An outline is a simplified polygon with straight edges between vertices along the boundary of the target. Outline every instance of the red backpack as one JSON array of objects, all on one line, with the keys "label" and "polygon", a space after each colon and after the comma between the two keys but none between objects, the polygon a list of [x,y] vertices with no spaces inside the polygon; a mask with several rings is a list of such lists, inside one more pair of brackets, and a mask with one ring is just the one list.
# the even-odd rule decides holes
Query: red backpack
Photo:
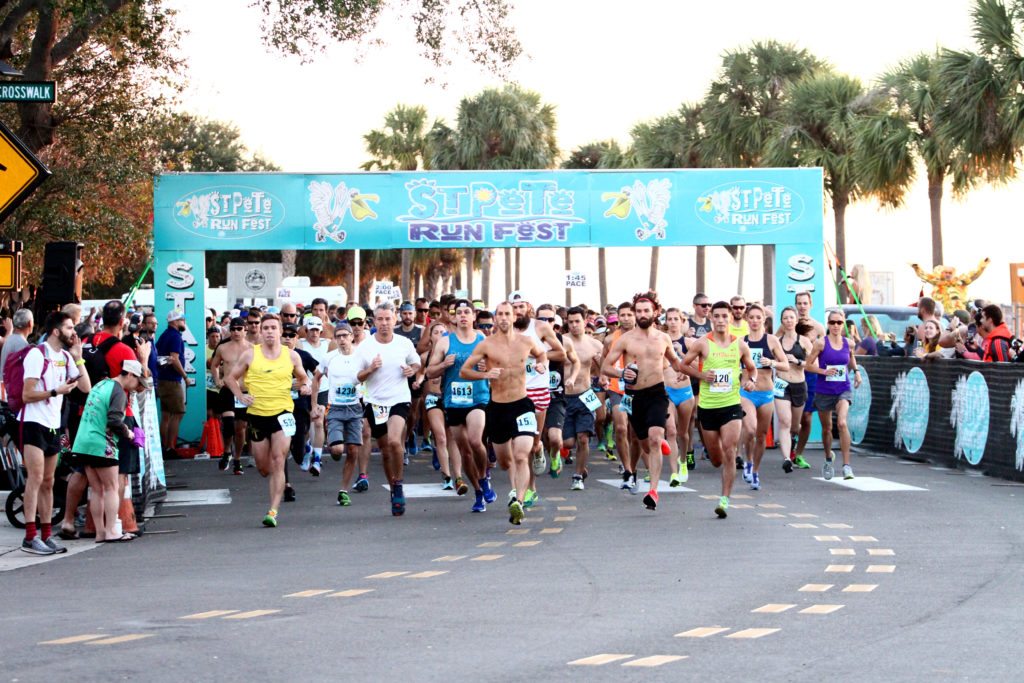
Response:
[{"label": "red backpack", "polygon": [[40,382],[45,391],[45,377],[49,362],[43,343],[36,346],[30,345],[8,356],[6,360],[2,371],[4,384],[7,394],[8,405],[12,412],[20,418],[25,405],[23,400],[24,378],[24,366],[25,358],[32,349],[37,348],[43,355],[43,365]]}]

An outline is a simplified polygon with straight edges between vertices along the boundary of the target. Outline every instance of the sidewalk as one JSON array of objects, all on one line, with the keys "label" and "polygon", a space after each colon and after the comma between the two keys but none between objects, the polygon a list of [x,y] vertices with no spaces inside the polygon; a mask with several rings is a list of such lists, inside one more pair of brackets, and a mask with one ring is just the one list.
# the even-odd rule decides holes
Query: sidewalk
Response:
[{"label": "sidewalk", "polygon": [[[23,530],[15,528],[10,524],[5,515],[0,515],[0,572],[13,570],[67,557],[96,548],[99,544],[95,543],[93,539],[86,539],[71,541],[57,540],[68,549],[67,553],[44,556],[29,554],[21,550],[21,544],[24,537]],[[0,491],[0,504],[5,503],[8,493]]]}]

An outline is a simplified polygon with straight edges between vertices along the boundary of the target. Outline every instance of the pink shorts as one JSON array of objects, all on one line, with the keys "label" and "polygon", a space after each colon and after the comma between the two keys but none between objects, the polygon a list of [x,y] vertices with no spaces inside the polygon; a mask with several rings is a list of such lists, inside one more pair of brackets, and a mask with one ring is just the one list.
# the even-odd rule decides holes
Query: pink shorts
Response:
[{"label": "pink shorts", "polygon": [[551,397],[550,390],[546,388],[538,389],[531,389],[527,388],[527,394],[528,396],[534,404],[536,411],[541,412],[546,412],[550,405],[551,401]]}]

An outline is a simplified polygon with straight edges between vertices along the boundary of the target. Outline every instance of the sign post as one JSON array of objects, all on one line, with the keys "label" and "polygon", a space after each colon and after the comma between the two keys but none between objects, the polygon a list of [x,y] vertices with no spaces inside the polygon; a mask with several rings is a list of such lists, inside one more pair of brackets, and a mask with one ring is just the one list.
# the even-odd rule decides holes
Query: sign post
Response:
[{"label": "sign post", "polygon": [[0,223],[8,216],[40,185],[52,174],[8,127],[0,121]]}]

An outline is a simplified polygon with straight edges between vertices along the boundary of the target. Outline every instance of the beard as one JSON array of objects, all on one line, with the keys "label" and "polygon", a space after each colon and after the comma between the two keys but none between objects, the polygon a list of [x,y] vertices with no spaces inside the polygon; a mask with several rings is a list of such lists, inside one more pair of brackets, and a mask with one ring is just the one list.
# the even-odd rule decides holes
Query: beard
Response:
[{"label": "beard", "polygon": [[654,321],[653,318],[637,317],[636,320],[636,326],[643,330],[650,328]]},{"label": "beard", "polygon": [[57,335],[60,342],[65,349],[71,348],[73,344],[73,340],[72,337],[66,336],[61,330]]},{"label": "beard", "polygon": [[526,316],[520,317],[517,316],[513,323],[514,328],[519,331],[524,331],[528,329],[530,323],[530,319]]}]

